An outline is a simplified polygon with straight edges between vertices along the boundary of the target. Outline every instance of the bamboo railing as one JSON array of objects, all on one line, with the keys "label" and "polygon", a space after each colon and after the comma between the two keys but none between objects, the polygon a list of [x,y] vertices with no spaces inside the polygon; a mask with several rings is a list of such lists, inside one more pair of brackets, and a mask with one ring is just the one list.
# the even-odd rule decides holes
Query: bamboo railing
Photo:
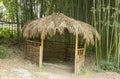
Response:
[{"label": "bamboo railing", "polygon": [[77,59],[76,57],[77,61],[76,59],[77,66],[76,64],[77,67],[77,71],[78,70],[83,66],[84,66],[85,56],[85,51],[84,53],[85,49],[86,48],[80,48],[76,50],[78,51],[77,54]]}]

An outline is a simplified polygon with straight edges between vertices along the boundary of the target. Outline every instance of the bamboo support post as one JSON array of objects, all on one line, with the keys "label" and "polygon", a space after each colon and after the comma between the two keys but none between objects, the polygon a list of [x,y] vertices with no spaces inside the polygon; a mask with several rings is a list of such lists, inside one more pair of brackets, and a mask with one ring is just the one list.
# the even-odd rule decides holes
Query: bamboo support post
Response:
[{"label": "bamboo support post", "polygon": [[77,60],[78,48],[78,32],[76,32],[76,36],[75,45],[75,56],[74,69],[74,73],[77,74]]},{"label": "bamboo support post", "polygon": [[84,51],[83,55],[85,55],[86,49],[86,42],[85,40],[84,47]]},{"label": "bamboo support post", "polygon": [[44,32],[42,32],[41,37],[41,42],[39,55],[39,66],[42,67],[43,57],[43,51],[44,39]]}]

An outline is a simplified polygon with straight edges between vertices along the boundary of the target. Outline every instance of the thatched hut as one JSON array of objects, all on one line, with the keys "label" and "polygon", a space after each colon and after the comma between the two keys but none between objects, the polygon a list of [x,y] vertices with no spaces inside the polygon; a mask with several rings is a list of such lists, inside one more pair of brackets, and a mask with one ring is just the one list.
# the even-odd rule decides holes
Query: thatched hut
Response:
[{"label": "thatched hut", "polygon": [[[40,37],[40,43],[36,43],[37,47],[40,46],[38,49],[39,53],[39,58],[38,56],[39,60],[38,61],[40,66],[42,66],[43,56],[44,52],[43,54],[43,48],[45,52],[45,49],[47,48],[43,47],[45,38],[48,36],[50,36],[51,37],[56,35],[57,34],[62,35],[67,33],[70,37],[71,35],[75,36],[75,39],[74,48],[73,48],[75,53],[74,54],[74,72],[77,73],[77,69],[78,71],[80,67],[84,65],[84,60],[86,44],[90,44],[88,43],[94,44],[94,34],[99,40],[100,38],[100,37],[96,29],[94,28],[90,25],[81,21],[76,20],[72,18],[68,17],[61,13],[53,13],[53,14],[36,20],[31,21],[25,24],[23,28],[23,37],[28,38],[26,39]],[[81,48],[80,49],[78,45],[79,39],[77,38],[82,37],[83,40],[84,38],[84,46]],[[33,50],[32,47],[34,47],[34,45],[31,46],[31,51]],[[26,53],[27,51],[28,47],[27,49],[26,47]],[[67,39],[70,40],[70,38]],[[53,48],[52,51],[54,51]]]}]

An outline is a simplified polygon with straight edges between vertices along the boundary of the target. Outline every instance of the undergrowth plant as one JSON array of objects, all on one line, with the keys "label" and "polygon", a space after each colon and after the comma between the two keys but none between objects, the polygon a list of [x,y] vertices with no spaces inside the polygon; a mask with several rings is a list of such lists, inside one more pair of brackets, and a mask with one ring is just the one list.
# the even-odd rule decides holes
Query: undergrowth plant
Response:
[{"label": "undergrowth plant", "polygon": [[0,46],[0,59],[3,59],[9,55],[9,53],[7,49],[8,48],[3,47],[5,46]]},{"label": "undergrowth plant", "polygon": [[87,71],[87,67],[83,66],[84,67],[81,67],[78,73],[78,75],[85,75],[83,74],[87,73],[88,69]]},{"label": "undergrowth plant", "polygon": [[118,65],[112,62],[104,62],[106,63],[102,63],[100,66],[100,68],[106,71],[112,71],[120,73],[120,69],[116,66]]},{"label": "undergrowth plant", "polygon": [[104,71],[103,68],[102,70],[100,66],[96,66],[93,70],[96,72],[103,72]]},{"label": "undergrowth plant", "polygon": [[120,69],[116,66],[118,65],[112,62],[102,62],[101,64],[96,66],[94,69],[94,71],[99,72],[107,71],[111,71],[120,73]]}]

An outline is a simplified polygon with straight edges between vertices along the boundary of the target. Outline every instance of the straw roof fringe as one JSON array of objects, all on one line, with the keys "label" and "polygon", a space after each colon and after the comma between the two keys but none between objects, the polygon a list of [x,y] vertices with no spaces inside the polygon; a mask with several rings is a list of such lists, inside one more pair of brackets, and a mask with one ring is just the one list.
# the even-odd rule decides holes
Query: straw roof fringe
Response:
[{"label": "straw roof fringe", "polygon": [[81,21],[76,20],[72,18],[68,17],[61,13],[53,13],[53,14],[36,20],[34,20],[25,24],[23,28],[23,37],[27,38],[31,38],[38,37],[44,30],[44,35],[46,36],[47,34],[51,36],[55,35],[56,33],[56,31],[60,33],[61,34],[63,34],[65,29],[66,29],[70,32],[68,33],[76,34],[77,31],[79,35],[84,36],[82,37],[87,40],[85,41],[89,44],[90,43],[94,44],[94,40],[93,35],[94,35],[99,39],[100,39],[100,35],[98,34],[97,30],[90,25]]}]

